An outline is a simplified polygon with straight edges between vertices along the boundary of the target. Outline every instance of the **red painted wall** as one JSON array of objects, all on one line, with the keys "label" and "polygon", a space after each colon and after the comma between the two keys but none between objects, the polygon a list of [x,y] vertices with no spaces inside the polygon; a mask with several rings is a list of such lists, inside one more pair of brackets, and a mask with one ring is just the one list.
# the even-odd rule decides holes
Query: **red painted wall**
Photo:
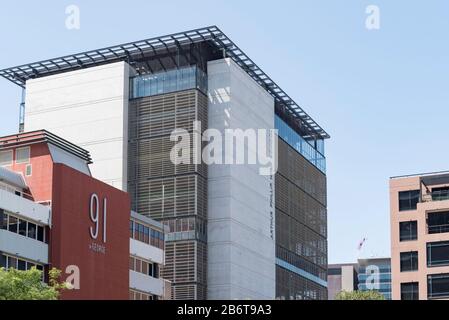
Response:
[{"label": "red painted wall", "polygon": [[[35,201],[49,201],[52,197],[52,176],[53,162],[47,143],[38,143],[30,146],[30,159],[29,163],[23,164],[16,164],[16,148],[12,148],[13,152],[13,166],[5,167],[15,172],[20,172],[25,179],[32,195]],[[25,175],[26,171],[26,166],[31,163],[32,171],[32,175],[28,177]]]},{"label": "red painted wall", "polygon": [[[65,290],[61,298],[66,299],[129,299],[129,238],[130,200],[128,194],[62,164],[54,164],[53,169],[52,222],[50,241],[50,255],[53,267],[63,270],[63,278],[67,266],[74,265],[80,269],[80,290]],[[100,205],[98,237],[96,240],[92,239],[90,232],[91,227],[95,230],[95,225],[90,218],[90,200],[93,193],[98,195]],[[103,243],[103,198],[107,198],[106,243]],[[92,249],[92,245],[104,246],[105,252],[97,252]]]}]

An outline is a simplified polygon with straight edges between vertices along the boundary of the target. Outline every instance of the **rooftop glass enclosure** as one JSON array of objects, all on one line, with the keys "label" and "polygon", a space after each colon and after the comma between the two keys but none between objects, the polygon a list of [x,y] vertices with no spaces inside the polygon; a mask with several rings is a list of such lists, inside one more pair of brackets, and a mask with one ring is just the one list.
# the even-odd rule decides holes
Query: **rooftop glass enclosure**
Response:
[{"label": "rooftop glass enclosure", "polygon": [[[170,71],[138,76],[131,78],[130,87],[131,99],[191,89],[197,88],[207,95],[207,76],[202,70],[195,66],[171,70]],[[279,130],[279,136],[292,147],[302,155],[317,168],[324,173],[326,172],[326,162],[324,154],[324,140],[320,139],[312,141],[307,141],[279,117],[275,115],[275,128]]]},{"label": "rooftop glass enclosure", "polygon": [[306,140],[283,121],[280,117],[276,115],[275,118],[275,128],[278,129],[278,133],[279,137],[283,139],[287,143],[302,155],[310,162],[320,170],[324,173],[326,172],[326,160],[324,154],[324,140],[316,140],[310,142]]},{"label": "rooftop glass enclosure", "polygon": [[195,66],[192,66],[153,74],[137,76],[130,79],[130,89],[131,99],[179,91],[197,88],[204,93],[207,94],[207,75],[201,70]]}]

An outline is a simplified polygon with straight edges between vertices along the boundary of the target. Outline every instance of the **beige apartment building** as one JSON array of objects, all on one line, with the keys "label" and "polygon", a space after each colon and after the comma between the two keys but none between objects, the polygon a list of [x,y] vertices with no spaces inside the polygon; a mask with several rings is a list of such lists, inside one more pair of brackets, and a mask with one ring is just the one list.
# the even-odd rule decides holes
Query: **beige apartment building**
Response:
[{"label": "beige apartment building", "polygon": [[410,300],[449,299],[449,172],[438,172],[440,173],[420,174],[390,178],[391,245],[392,295],[393,300]]}]

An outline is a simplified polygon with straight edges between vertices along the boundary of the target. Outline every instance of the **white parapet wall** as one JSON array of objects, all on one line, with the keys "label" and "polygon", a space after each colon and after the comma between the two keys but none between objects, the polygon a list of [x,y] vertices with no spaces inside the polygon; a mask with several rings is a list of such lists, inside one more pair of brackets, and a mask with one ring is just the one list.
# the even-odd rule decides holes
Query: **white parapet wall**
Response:
[{"label": "white parapet wall", "polygon": [[[275,299],[275,251],[274,228],[274,182],[271,177],[259,175],[259,165],[235,165],[213,164],[208,167],[208,299]],[[208,117],[209,127],[224,133],[226,129],[274,129],[274,99],[230,59],[208,62],[208,82],[209,98]],[[254,145],[248,145],[247,150],[252,153],[256,150]]]},{"label": "white parapet wall", "polygon": [[151,294],[155,295],[160,296],[164,295],[164,280],[160,278],[154,278],[145,274],[137,272],[130,270],[129,277],[130,275],[130,288]]},{"label": "white parapet wall", "polygon": [[130,69],[128,64],[124,62],[118,62],[100,66],[83,69],[30,80],[26,84],[26,94],[25,131],[45,129],[90,151],[94,163],[91,167],[91,172],[94,177],[126,192],[127,178],[128,107],[129,93],[129,77]]},{"label": "white parapet wall", "polygon": [[31,220],[40,224],[46,225],[50,225],[51,215],[51,211],[49,207],[39,204],[24,198],[16,195],[13,193],[2,190],[0,190],[0,208],[8,211],[20,217]]},{"label": "white parapet wall", "polygon": [[0,230],[0,252],[2,252],[22,258],[30,260],[37,262],[41,264],[49,264],[48,254],[48,244],[35,240],[26,237],[15,233],[10,232],[6,230]]},{"label": "white parapet wall", "polygon": [[164,252],[163,250],[158,248],[142,242],[134,239],[130,239],[130,255],[142,258],[149,261],[162,265],[165,263]]}]

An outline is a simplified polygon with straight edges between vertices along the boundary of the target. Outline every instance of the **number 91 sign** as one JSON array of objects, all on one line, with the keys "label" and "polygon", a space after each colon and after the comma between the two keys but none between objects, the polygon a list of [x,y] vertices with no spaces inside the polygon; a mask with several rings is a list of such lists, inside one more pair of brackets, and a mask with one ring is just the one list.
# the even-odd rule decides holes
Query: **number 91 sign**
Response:
[{"label": "number 91 sign", "polygon": [[[98,238],[100,226],[100,208],[99,197],[95,193],[91,195],[90,202],[90,219],[94,224],[94,226],[90,226],[89,230],[91,235],[92,239],[97,240]],[[106,243],[106,233],[107,211],[107,198],[103,198],[103,209],[102,220],[103,231],[102,229],[103,237],[103,242]]]}]

